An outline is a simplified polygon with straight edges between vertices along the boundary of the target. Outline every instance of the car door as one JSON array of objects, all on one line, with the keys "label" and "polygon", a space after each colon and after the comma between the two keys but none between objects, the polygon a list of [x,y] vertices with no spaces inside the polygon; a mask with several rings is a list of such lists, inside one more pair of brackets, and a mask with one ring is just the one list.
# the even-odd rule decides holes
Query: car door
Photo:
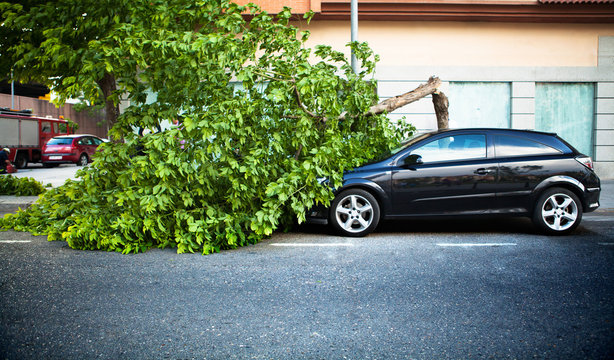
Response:
[{"label": "car door", "polygon": [[96,138],[92,137],[87,137],[87,149],[88,155],[90,159],[95,155],[99,143]]},{"label": "car door", "polygon": [[77,156],[80,156],[83,152],[88,153],[87,143],[88,145],[87,137],[80,137],[82,138],[78,138],[75,143],[77,148]]},{"label": "car door", "polygon": [[393,171],[391,180],[392,216],[434,215],[483,213],[489,211],[494,205],[498,167],[490,149],[485,132],[468,132],[464,133],[442,134],[417,145],[399,157]]}]

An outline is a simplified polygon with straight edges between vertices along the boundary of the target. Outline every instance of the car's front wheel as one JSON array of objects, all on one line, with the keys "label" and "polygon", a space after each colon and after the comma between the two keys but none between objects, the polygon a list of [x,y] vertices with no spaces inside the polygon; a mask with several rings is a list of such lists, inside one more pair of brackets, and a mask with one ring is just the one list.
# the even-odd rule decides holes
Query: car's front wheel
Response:
[{"label": "car's front wheel", "polygon": [[379,204],[372,194],[366,191],[359,189],[348,189],[337,195],[332,204],[330,212],[330,222],[335,229],[343,235],[356,237],[365,236],[374,230],[379,222],[380,212]]},{"label": "car's front wheel", "polygon": [[573,231],[579,224],[582,218],[582,204],[576,195],[572,192],[566,189],[560,188],[553,188],[546,191],[541,195],[536,204],[533,216],[533,221],[535,225],[548,234],[559,235],[564,235]]}]

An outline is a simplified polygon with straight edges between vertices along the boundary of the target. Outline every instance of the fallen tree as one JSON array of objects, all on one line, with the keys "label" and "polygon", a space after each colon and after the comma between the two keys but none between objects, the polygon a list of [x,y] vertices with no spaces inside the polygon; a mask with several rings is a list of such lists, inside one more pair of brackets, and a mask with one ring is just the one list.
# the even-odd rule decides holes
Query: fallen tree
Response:
[{"label": "fallen tree", "polygon": [[[110,71],[118,75],[117,91],[127,94],[132,104],[119,116],[111,133],[126,142],[105,144],[93,164],[78,173],[81,181],[70,181],[61,187],[46,192],[34,206],[0,220],[1,227],[44,234],[51,240],[64,240],[73,248],[128,252],[144,251],[153,247],[174,247],[179,252],[209,253],[257,242],[275,230],[305,219],[305,210],[316,204],[328,205],[333,196],[331,188],[322,185],[320,179],[327,178],[333,187],[341,185],[343,171],[360,165],[392,147],[415,130],[403,121],[393,123],[386,118],[386,113],[437,91],[440,81],[436,78],[406,94],[378,103],[373,75],[377,58],[365,43],[351,43],[362,70],[356,75],[343,54],[324,45],[311,50],[304,45],[309,35],[290,25],[291,12],[287,8],[274,18],[252,7],[241,7],[226,1],[176,1],[172,10],[148,1],[135,3],[130,23],[118,23],[111,33],[89,43]],[[154,129],[167,119],[176,120],[178,124],[165,131],[139,136],[133,131],[135,127]],[[242,15],[246,10],[254,15],[247,20]]]}]

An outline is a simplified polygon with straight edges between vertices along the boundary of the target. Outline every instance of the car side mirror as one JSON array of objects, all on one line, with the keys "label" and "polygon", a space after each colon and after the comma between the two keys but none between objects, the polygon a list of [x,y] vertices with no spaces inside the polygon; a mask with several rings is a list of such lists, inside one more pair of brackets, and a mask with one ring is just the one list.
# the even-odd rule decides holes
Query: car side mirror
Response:
[{"label": "car side mirror", "polygon": [[422,158],[420,155],[416,154],[411,154],[406,157],[405,157],[403,161],[403,165],[408,166],[414,165],[418,165],[423,164]]}]

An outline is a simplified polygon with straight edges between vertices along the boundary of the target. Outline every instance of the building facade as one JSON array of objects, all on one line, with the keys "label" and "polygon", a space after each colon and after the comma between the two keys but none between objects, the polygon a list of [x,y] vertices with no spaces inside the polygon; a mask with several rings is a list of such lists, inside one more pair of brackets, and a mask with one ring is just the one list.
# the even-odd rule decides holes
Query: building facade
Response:
[{"label": "building facade", "polygon": [[[604,179],[614,178],[614,0],[499,0],[495,1],[481,0],[358,0],[359,25],[358,40],[367,42],[381,58],[376,73],[379,94],[382,99],[409,91],[435,74],[444,82],[442,89],[450,101],[450,127],[500,127],[549,131],[556,132],[581,151],[593,157],[597,173]],[[297,1],[251,0],[273,14],[286,5],[292,7],[295,13],[302,14],[310,9],[317,13],[310,24],[297,20],[296,25],[312,32],[308,45],[327,44],[349,53],[345,46],[350,41],[350,0],[309,0]],[[391,119],[405,118],[421,131],[436,129],[436,119],[430,99],[424,99],[389,114]]]}]

